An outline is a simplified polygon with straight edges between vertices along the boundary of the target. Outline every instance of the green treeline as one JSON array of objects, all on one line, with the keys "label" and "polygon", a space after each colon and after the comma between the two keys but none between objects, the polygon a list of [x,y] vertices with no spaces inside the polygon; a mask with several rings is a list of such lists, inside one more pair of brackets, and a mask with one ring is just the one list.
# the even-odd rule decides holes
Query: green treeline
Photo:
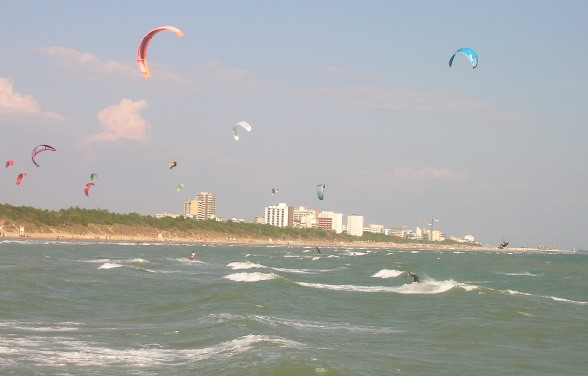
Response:
[{"label": "green treeline", "polygon": [[54,227],[76,225],[87,226],[91,224],[96,225],[122,225],[153,229],[155,231],[172,231],[178,233],[212,232],[236,237],[267,238],[291,240],[296,239],[309,239],[350,241],[357,238],[345,235],[340,235],[317,229],[279,228],[271,225],[231,222],[223,222],[212,220],[198,221],[182,217],[174,218],[169,217],[159,218],[132,213],[126,214],[114,213],[104,209],[86,209],[74,207],[57,211],[45,210],[29,207],[19,207],[3,204],[0,207],[0,217],[16,223],[25,223],[29,226],[50,226]]},{"label": "green treeline", "polygon": [[[23,224],[41,227],[45,226],[56,227],[76,225],[84,226],[93,225],[124,225],[143,229],[148,228],[155,232],[164,231],[189,234],[204,232],[222,234],[228,237],[243,238],[266,238],[288,240],[313,240],[333,242],[341,241],[345,242],[362,241],[431,244],[427,241],[418,241],[399,237],[365,232],[361,238],[345,234],[336,234],[332,232],[318,229],[281,228],[270,225],[234,222],[224,222],[213,220],[198,221],[182,217],[174,218],[169,217],[159,218],[132,213],[126,214],[114,213],[104,209],[84,209],[77,207],[58,210],[46,210],[23,206],[17,207],[6,204],[0,204],[0,220],[4,219],[17,224]],[[434,244],[458,244],[449,240],[442,242],[434,242]]]}]

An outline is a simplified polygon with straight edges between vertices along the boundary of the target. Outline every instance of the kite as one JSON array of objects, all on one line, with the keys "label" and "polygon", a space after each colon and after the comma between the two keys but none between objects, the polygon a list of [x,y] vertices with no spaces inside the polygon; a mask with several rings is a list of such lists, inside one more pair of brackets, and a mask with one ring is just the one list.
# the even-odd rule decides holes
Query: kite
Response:
[{"label": "kite", "polygon": [[27,173],[20,173],[17,178],[16,183],[16,185],[20,185],[25,175],[26,177],[27,175]]},{"label": "kite", "polygon": [[14,165],[14,160],[8,160],[6,163],[6,168],[10,167],[10,166]]},{"label": "kite", "polygon": [[323,200],[324,198],[324,194],[325,184],[318,184],[317,187],[317,196],[319,200]]},{"label": "kite", "polygon": [[155,29],[146,34],[139,45],[138,50],[137,60],[138,66],[140,70],[144,77],[148,79],[150,78],[150,74],[147,63],[147,50],[152,38],[160,32],[165,30],[173,32],[181,38],[184,38],[184,33],[180,30],[175,27],[171,26],[163,26]]},{"label": "kite", "polygon": [[42,144],[44,145],[39,145],[34,148],[32,152],[32,160],[36,167],[39,167],[39,165],[35,160],[36,156],[40,153],[47,150],[51,151],[55,151],[57,150],[53,147],[48,145],[46,145]]},{"label": "kite", "polygon": [[184,184],[178,184],[177,188],[176,189],[177,192],[179,192],[184,188]]},{"label": "kite", "polygon": [[279,189],[277,188],[272,188],[272,195],[274,195],[279,192]]},{"label": "kite", "polygon": [[239,140],[238,129],[241,128],[245,129],[247,132],[251,132],[251,128],[252,129],[250,124],[244,121],[240,121],[233,126],[233,137],[235,140]]},{"label": "kite", "polygon": [[173,161],[169,163],[169,168],[170,170],[177,166],[177,162],[175,161]]},{"label": "kite", "polygon": [[460,48],[452,55],[449,61],[449,67],[451,67],[455,56],[459,53],[465,55],[469,60],[472,65],[473,70],[477,67],[478,63],[478,57],[477,53],[473,50],[469,48]]},{"label": "kite", "polygon": [[86,184],[84,189],[84,193],[88,198],[89,194],[90,187],[96,185],[92,182],[90,182]]}]

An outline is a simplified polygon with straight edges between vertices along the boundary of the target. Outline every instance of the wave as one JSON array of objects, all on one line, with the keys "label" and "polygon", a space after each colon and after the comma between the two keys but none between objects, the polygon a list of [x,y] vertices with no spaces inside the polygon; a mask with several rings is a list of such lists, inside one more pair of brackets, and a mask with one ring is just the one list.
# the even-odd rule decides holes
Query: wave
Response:
[{"label": "wave", "polygon": [[0,322],[0,328],[8,328],[13,330],[17,330],[21,331],[46,333],[63,332],[77,332],[81,324],[76,322],[62,322],[52,323],[38,322],[24,323],[13,321],[9,321],[7,322]]},{"label": "wave", "polygon": [[529,272],[526,271],[522,272],[509,272],[511,273],[503,272],[496,272],[496,274],[510,276],[534,276],[532,277],[538,276],[542,276],[542,274],[536,274]]},{"label": "wave", "polygon": [[296,282],[296,284],[306,287],[321,289],[340,291],[365,292],[389,292],[403,294],[437,294],[446,292],[457,287],[467,289],[463,287],[470,287],[469,285],[461,284],[453,280],[440,281],[430,280],[426,280],[419,283],[410,283],[399,286],[370,286],[348,285],[335,285],[318,283]]},{"label": "wave", "polygon": [[318,271],[306,269],[298,269],[278,268],[272,268],[272,270],[288,273],[301,274],[312,274],[315,272],[320,272]]},{"label": "wave", "polygon": [[213,358],[234,356],[251,351],[258,351],[260,345],[268,344],[272,346],[295,349],[304,347],[301,343],[277,336],[265,335],[247,335],[219,343],[208,347],[195,349],[165,349],[156,344],[150,347],[122,349],[117,349],[100,346],[94,343],[79,340],[69,337],[51,337],[50,341],[52,346],[51,351],[45,351],[48,340],[44,337],[15,337],[3,339],[0,345],[0,352],[6,360],[7,365],[18,361],[7,358],[24,357],[33,364],[51,367],[63,367],[64,364],[87,367],[104,367],[122,369],[118,367],[144,368],[147,364],[151,367],[165,366],[171,364],[193,364],[197,362]]},{"label": "wave", "polygon": [[266,268],[266,266],[259,264],[258,264],[251,262],[231,262],[226,266],[231,268],[234,270],[239,270],[257,268]]},{"label": "wave", "polygon": [[299,330],[305,330],[313,332],[319,330],[331,332],[350,332],[357,333],[380,334],[390,334],[404,332],[399,330],[383,327],[360,325],[356,325],[346,322],[339,322],[335,323],[331,322],[324,322],[295,319],[297,320],[291,319],[266,316],[255,315],[247,318],[253,318],[254,320],[272,327],[281,326],[290,327]]},{"label": "wave", "polygon": [[380,278],[384,278],[384,279],[397,277],[405,273],[405,272],[397,270],[382,269],[376,273],[371,276],[371,277]]},{"label": "wave", "polygon": [[584,305],[588,304],[588,302],[583,301],[579,301],[563,298],[558,297],[554,296],[543,296],[546,298],[552,299],[552,300],[560,302],[572,303],[575,304]]},{"label": "wave", "polygon": [[508,289],[509,290],[498,290],[499,292],[504,293],[511,295],[518,295],[544,298],[559,302],[576,304],[583,305],[587,305],[588,303],[588,302],[584,301],[579,301],[555,296],[541,295],[537,295],[529,293],[521,292],[516,290],[512,290]]},{"label": "wave", "polygon": [[242,272],[244,273],[236,273],[228,275],[223,278],[238,282],[254,282],[274,279],[280,277],[273,273],[262,273],[258,272],[248,273]]},{"label": "wave", "polygon": [[115,263],[107,262],[106,262],[96,269],[110,269],[122,267],[123,265]]}]

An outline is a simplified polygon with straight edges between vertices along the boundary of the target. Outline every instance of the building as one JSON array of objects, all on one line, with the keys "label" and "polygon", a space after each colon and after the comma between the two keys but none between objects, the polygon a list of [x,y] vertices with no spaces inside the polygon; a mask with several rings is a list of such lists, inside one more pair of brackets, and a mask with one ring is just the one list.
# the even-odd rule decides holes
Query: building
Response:
[{"label": "building", "polygon": [[184,216],[197,219],[198,220],[216,219],[216,196],[210,193],[206,192],[201,192],[195,199],[184,202]]},{"label": "building", "polygon": [[197,220],[216,219],[216,196],[207,192],[201,192],[197,197],[198,203]]},{"label": "building", "polygon": [[191,218],[195,217],[197,214],[198,206],[197,199],[195,198],[184,202],[184,217]]},{"label": "building", "polygon": [[383,225],[371,224],[369,226],[369,232],[375,234],[383,234],[384,232],[384,227]]},{"label": "building", "polygon": [[474,236],[472,235],[465,235],[463,239],[468,242],[474,243],[476,240]]},{"label": "building", "polygon": [[292,219],[293,217],[293,222],[292,226],[299,228],[317,228],[317,223],[318,212],[313,209],[308,209],[304,207],[300,207],[293,210]]},{"label": "building", "polygon": [[293,218],[294,208],[289,206],[284,203],[279,203],[278,205],[266,207],[264,211],[264,223],[267,224],[278,227],[291,227],[293,224]]},{"label": "building", "polygon": [[329,217],[320,217],[316,220],[318,220],[318,228],[327,231],[331,231],[333,230],[332,226],[332,222],[333,218]]},{"label": "building", "polygon": [[445,237],[443,233],[442,232],[437,230],[433,230],[430,234],[430,240],[433,241],[444,241],[445,239]]},{"label": "building", "polygon": [[165,213],[155,214],[155,217],[159,219],[168,217],[171,218],[177,218],[181,216],[179,214],[167,213],[167,212]]},{"label": "building", "polygon": [[358,236],[363,236],[363,227],[364,217],[362,216],[356,215],[352,214],[354,215],[349,215],[347,219],[347,232],[349,235]]},{"label": "building", "polygon": [[343,213],[337,213],[330,211],[321,211],[318,216],[318,227],[329,231],[333,231],[338,234],[341,234],[343,231]]}]

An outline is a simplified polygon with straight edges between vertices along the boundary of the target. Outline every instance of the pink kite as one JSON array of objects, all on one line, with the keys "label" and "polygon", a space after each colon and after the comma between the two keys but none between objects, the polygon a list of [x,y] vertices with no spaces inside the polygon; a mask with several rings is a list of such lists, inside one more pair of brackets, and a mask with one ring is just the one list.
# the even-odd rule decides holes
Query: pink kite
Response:
[{"label": "pink kite", "polygon": [[89,191],[91,186],[96,185],[92,182],[90,182],[85,185],[84,192],[87,197],[89,196]]},{"label": "pink kite", "polygon": [[16,185],[20,185],[25,175],[26,176],[28,175],[25,173],[20,173],[17,178],[16,183]]},{"label": "pink kite", "polygon": [[150,78],[150,74],[147,63],[147,51],[149,44],[154,36],[160,32],[165,30],[173,32],[179,36],[180,38],[184,38],[184,33],[179,29],[175,27],[171,26],[163,26],[155,29],[146,34],[140,44],[138,48],[137,62],[140,70],[144,77],[148,79]]}]

